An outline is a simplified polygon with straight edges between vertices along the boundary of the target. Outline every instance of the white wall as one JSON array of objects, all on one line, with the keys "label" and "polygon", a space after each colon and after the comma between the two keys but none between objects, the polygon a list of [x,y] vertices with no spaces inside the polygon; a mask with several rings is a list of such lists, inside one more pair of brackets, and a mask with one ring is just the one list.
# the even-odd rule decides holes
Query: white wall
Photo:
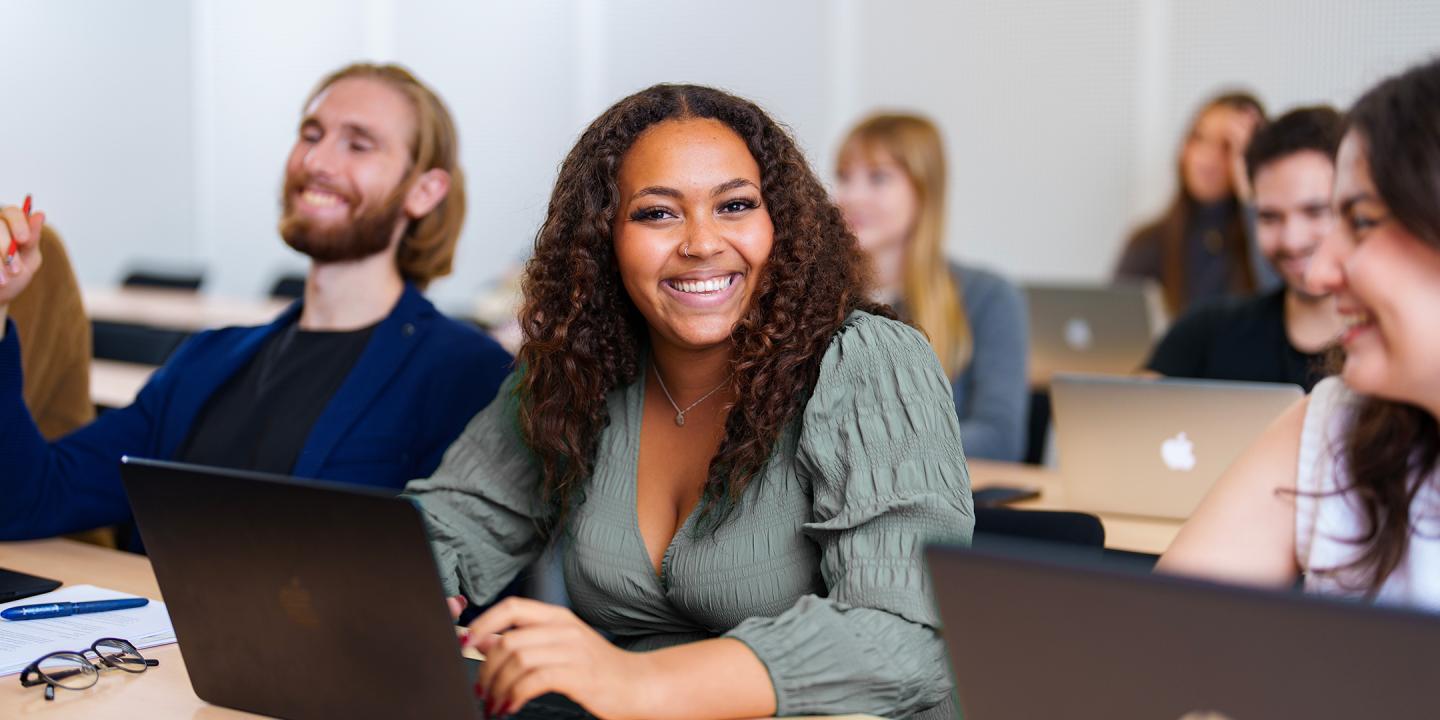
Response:
[{"label": "white wall", "polygon": [[112,3],[99,0],[48,0],[42,3],[0,0],[0,17],[5,20],[0,52],[0,76],[4,76],[4,109],[0,113],[0,202],[17,204],[28,191],[63,234],[74,239],[72,254],[83,283],[115,283],[128,259],[140,254],[192,260],[200,255],[194,241],[195,168],[191,152],[194,123],[190,99],[190,4],[184,0],[156,0],[145,4],[149,14],[142,22],[134,12],[135,3]]},{"label": "white wall", "polygon": [[862,105],[921,111],[941,124],[950,161],[949,245],[955,255],[1018,275],[1099,277],[1109,265],[1113,242],[1127,223],[1135,179],[1132,170],[1136,139],[1138,4],[1146,0],[1031,0],[1027,2],[907,3],[908,12],[898,13],[888,4],[866,3],[859,88]]},{"label": "white wall", "polygon": [[1304,103],[1329,102],[1343,107],[1376,80],[1440,51],[1440,3],[1417,0],[1373,0],[1364,4],[1334,0],[966,0],[917,0],[897,3],[865,2],[859,84],[861,105],[916,109],[935,117],[945,132],[951,172],[949,246],[953,254],[1026,278],[1093,279],[1107,277],[1130,227],[1162,210],[1174,192],[1175,161],[1182,133],[1197,105],[1215,91],[1240,86],[1256,91],[1273,113]]},{"label": "white wall", "polygon": [[305,267],[275,236],[281,169],[304,97],[322,74],[356,58],[403,61],[438,89],[458,118],[471,208],[454,276],[431,288],[443,307],[459,310],[507,264],[525,255],[543,213],[557,165],[587,122],[620,96],[658,81],[713,83],[753,98],[791,126],[823,176],[831,176],[836,145],[851,122],[875,107],[915,109],[933,116],[945,130],[952,171],[951,252],[1020,277],[1104,278],[1127,228],[1161,206],[1173,190],[1173,160],[1182,126],[1203,95],[1237,83],[1254,89],[1277,111],[1298,102],[1349,102],[1371,82],[1440,49],[1440,4],[1423,0],[1276,0],[965,0],[668,0],[408,0],[0,0],[8,37],[0,68],[19,67],[28,104],[1,118],[0,199],[15,199],[30,190],[68,240],[84,284],[112,284],[131,262],[165,259],[207,267],[207,290],[230,295],[258,295],[280,270]]}]

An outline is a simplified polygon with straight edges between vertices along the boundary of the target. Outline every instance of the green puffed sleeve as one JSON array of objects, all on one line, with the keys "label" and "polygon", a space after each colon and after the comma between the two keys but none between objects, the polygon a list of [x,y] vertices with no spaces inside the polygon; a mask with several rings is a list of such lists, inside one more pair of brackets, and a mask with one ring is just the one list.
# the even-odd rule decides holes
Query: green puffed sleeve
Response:
[{"label": "green puffed sleeve", "polygon": [[779,715],[863,712],[888,717],[954,717],[948,666],[922,554],[927,542],[969,543],[975,518],[951,388],[932,349],[921,333],[901,323],[858,312],[849,318],[825,354],[815,390],[804,410],[795,466],[811,479],[813,514],[803,530],[819,545],[827,597],[806,596],[778,617],[746,619],[726,635],[744,641],[765,664],[775,687]]},{"label": "green puffed sleeve", "polygon": [[434,476],[408,483],[404,492],[421,509],[447,594],[463,593],[474,602],[487,603],[539,554],[544,545],[534,522],[540,512],[539,473],[534,457],[522,440],[518,424],[517,372],[512,372],[503,382],[493,402],[475,416],[445,454]]}]

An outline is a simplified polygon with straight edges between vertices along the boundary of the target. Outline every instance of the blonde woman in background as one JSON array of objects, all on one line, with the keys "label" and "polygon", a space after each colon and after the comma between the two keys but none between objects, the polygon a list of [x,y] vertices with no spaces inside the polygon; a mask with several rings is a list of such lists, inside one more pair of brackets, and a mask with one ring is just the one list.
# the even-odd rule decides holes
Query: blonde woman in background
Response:
[{"label": "blonde woman in background", "polygon": [[1024,454],[1028,411],[1027,359],[1028,321],[1021,294],[1012,283],[988,271],[946,260],[943,250],[944,240],[946,170],[943,145],[937,127],[925,117],[902,114],[876,114],[854,127],[841,145],[838,161],[838,202],[871,263],[878,300],[891,304],[903,318],[919,326],[926,334],[951,381],[966,457],[1016,461]]}]

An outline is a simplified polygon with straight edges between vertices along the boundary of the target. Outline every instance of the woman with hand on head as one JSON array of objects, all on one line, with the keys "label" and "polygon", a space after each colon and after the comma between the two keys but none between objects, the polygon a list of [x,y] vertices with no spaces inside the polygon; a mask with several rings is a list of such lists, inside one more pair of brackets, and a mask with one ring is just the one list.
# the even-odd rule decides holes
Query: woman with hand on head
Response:
[{"label": "woman with hand on head", "polygon": [[509,713],[546,692],[561,692],[601,717],[693,718],[865,712],[892,717],[954,717],[945,655],[921,557],[926,541],[968,542],[974,519],[959,431],[945,375],[923,336],[868,300],[856,242],[791,138],[757,106],[726,93],[698,86],[658,85],[622,100],[590,124],[562,166],[524,283],[523,344],[516,372],[450,450],[436,475],[408,486],[426,516],[447,589],[485,602],[552,539],[563,539],[565,580],[574,611],[519,599],[506,599],[472,623],[468,641],[488,656],[477,686],[492,711]]},{"label": "woman with hand on head", "polygon": [[1302,574],[1307,590],[1440,610],[1440,436],[1440,338],[1434,331],[1434,310],[1440,306],[1440,61],[1432,61],[1389,79],[1367,92],[1352,109],[1337,159],[1334,201],[1341,224],[1313,257],[1305,278],[1313,291],[1333,294],[1348,327],[1340,339],[1345,354],[1341,374],[1318,383],[1311,395],[1282,416],[1221,479],[1158,564],[1161,570],[1288,588]]},{"label": "woman with hand on head", "polygon": [[1248,176],[1244,164],[1244,153],[1252,133],[1266,118],[1258,99],[1246,93],[1228,93],[1210,99],[1194,117],[1179,154],[1177,193],[1164,215],[1132,233],[1114,272],[1116,280],[1154,280],[1160,284],[1168,312],[1176,317],[1197,303],[1214,298],[1251,294],[1261,284],[1246,209],[1250,197]]},{"label": "woman with hand on head", "polygon": [[1028,377],[1028,319],[1020,290],[1002,277],[975,267],[949,262],[944,255],[946,171],[944,152],[939,131],[930,120],[916,115],[880,114],[869,117],[850,131],[839,152],[837,199],[861,247],[873,266],[875,299],[891,304],[901,316],[925,331],[951,383],[967,457],[1008,461],[1020,461],[1025,450],[1029,396]]}]

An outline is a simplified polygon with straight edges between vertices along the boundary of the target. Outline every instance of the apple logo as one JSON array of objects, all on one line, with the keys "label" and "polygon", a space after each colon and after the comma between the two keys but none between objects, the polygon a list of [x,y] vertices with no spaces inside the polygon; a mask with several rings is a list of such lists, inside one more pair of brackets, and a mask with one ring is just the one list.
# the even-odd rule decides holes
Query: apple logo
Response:
[{"label": "apple logo", "polygon": [[1197,462],[1193,442],[1189,440],[1185,432],[1181,432],[1175,436],[1164,441],[1161,448],[1161,456],[1166,467],[1172,470],[1183,471],[1192,471]]},{"label": "apple logo", "polygon": [[279,602],[286,615],[293,624],[308,628],[317,628],[320,624],[319,616],[315,608],[311,594],[302,584],[298,577],[292,577],[289,584],[279,590]]},{"label": "apple logo", "polygon": [[1064,328],[1064,339],[1068,347],[1077,351],[1085,351],[1090,349],[1093,343],[1093,334],[1089,323],[1083,318],[1076,317],[1067,321]]}]

